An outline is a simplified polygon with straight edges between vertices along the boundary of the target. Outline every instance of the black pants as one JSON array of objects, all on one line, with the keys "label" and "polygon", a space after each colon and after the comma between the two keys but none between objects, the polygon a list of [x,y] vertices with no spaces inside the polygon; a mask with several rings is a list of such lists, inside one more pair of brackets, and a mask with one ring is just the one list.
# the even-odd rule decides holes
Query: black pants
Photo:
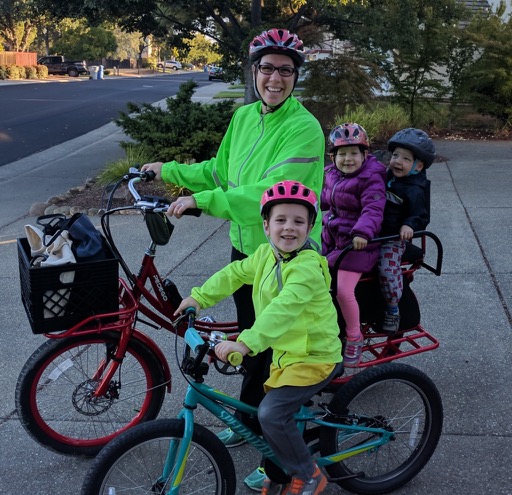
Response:
[{"label": "black pants", "polygon": [[[272,349],[268,350],[253,357],[246,356],[243,361],[243,365],[246,371],[243,378],[240,394],[240,400],[255,407],[258,407],[264,396],[263,383],[268,379],[270,366],[272,359]],[[254,324],[255,318],[254,308],[252,298],[252,286],[248,285],[244,285],[232,295],[233,296],[237,312],[238,327],[240,331],[249,328]],[[261,434],[261,430],[257,418],[243,413],[237,413],[236,416],[240,420],[247,426],[254,430],[256,434]],[[231,261],[243,260],[247,256],[232,247]]]}]

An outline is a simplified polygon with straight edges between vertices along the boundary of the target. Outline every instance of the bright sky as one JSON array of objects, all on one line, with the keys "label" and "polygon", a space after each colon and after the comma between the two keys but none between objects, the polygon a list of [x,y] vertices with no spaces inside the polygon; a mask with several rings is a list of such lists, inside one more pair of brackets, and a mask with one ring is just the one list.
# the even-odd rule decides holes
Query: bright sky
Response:
[{"label": "bright sky", "polygon": [[[506,10],[506,14],[510,14],[512,10],[512,6],[511,4],[512,0],[505,0],[506,6],[507,6]],[[494,10],[500,4],[500,0],[488,0],[489,3],[493,9]]]}]

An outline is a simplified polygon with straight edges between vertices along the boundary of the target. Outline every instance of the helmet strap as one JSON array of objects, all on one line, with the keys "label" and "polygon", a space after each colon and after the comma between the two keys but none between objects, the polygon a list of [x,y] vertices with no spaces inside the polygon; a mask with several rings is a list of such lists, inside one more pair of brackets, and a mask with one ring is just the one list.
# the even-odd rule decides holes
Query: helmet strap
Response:
[{"label": "helmet strap", "polygon": [[419,170],[416,169],[417,163],[417,161],[419,160],[415,159],[411,168],[411,169],[407,175],[407,176],[411,175],[415,175],[419,173]]}]

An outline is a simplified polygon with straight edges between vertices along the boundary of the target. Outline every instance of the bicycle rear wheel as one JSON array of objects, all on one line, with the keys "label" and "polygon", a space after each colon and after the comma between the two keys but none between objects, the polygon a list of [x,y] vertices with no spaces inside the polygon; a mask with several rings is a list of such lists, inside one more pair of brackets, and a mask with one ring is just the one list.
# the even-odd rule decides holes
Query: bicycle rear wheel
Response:
[{"label": "bicycle rear wheel", "polygon": [[[171,466],[167,476],[164,475],[170,442],[180,442],[184,433],[184,422],[176,419],[161,419],[139,425],[116,438],[103,449],[93,462],[85,478],[81,494],[86,495],[136,494],[145,493],[163,494],[169,492],[171,480],[177,466]],[[195,423],[192,442],[188,453],[180,487],[180,495],[194,494],[221,495],[234,495],[236,490],[236,475],[233,461],[227,449],[214,433]]]},{"label": "bicycle rear wheel", "polygon": [[[329,476],[345,490],[364,495],[388,493],[404,485],[419,473],[429,460],[436,448],[442,431],[443,413],[441,397],[435,385],[429,377],[416,368],[400,363],[388,363],[370,368],[358,374],[339,389],[332,399],[329,408],[333,415],[340,415],[331,422],[384,428],[394,433],[394,439],[386,445],[354,456],[326,467]],[[320,454],[324,456],[357,446],[371,439],[375,436],[365,432],[348,434],[334,428],[322,427],[320,434]]]},{"label": "bicycle rear wheel", "polygon": [[160,362],[147,345],[135,338],[130,341],[123,361],[110,383],[107,392],[101,397],[92,397],[107,363],[111,361],[119,341],[119,333],[110,332],[96,335],[87,335],[47,341],[35,351],[25,364],[18,379],[15,397],[16,407],[21,423],[30,435],[43,446],[63,454],[91,456],[96,455],[103,446],[122,431],[144,421],[154,419],[159,413],[165,396],[164,373]]}]

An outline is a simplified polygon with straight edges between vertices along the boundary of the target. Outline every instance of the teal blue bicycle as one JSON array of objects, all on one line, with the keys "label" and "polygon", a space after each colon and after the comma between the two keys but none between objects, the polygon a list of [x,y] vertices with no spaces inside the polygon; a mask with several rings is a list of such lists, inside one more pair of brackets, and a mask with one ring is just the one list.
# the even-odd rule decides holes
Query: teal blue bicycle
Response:
[{"label": "teal blue bicycle", "polygon": [[[329,481],[351,492],[361,494],[380,494],[392,491],[406,484],[420,472],[434,453],[442,431],[443,409],[440,394],[431,379],[417,368],[400,363],[388,363],[372,367],[356,375],[335,391],[328,403],[315,402],[316,397],[302,408],[296,416],[297,425],[303,433],[318,465],[326,471]],[[237,410],[256,416],[257,409],[203,383],[209,367],[204,357],[223,337],[216,334],[203,334],[194,329],[194,314],[190,311],[184,354],[180,368],[188,384],[182,410],[176,419],[159,419],[140,424],[124,432],[107,444],[93,462],[83,484],[81,495],[183,494],[235,495],[237,482],[234,463],[227,449],[212,431],[194,422],[194,414],[199,404],[245,439],[265,457],[265,469],[268,476],[278,483],[286,483],[289,479],[267,442],[237,420],[233,413]],[[234,352],[229,358],[232,365],[237,366],[242,357]]]}]

